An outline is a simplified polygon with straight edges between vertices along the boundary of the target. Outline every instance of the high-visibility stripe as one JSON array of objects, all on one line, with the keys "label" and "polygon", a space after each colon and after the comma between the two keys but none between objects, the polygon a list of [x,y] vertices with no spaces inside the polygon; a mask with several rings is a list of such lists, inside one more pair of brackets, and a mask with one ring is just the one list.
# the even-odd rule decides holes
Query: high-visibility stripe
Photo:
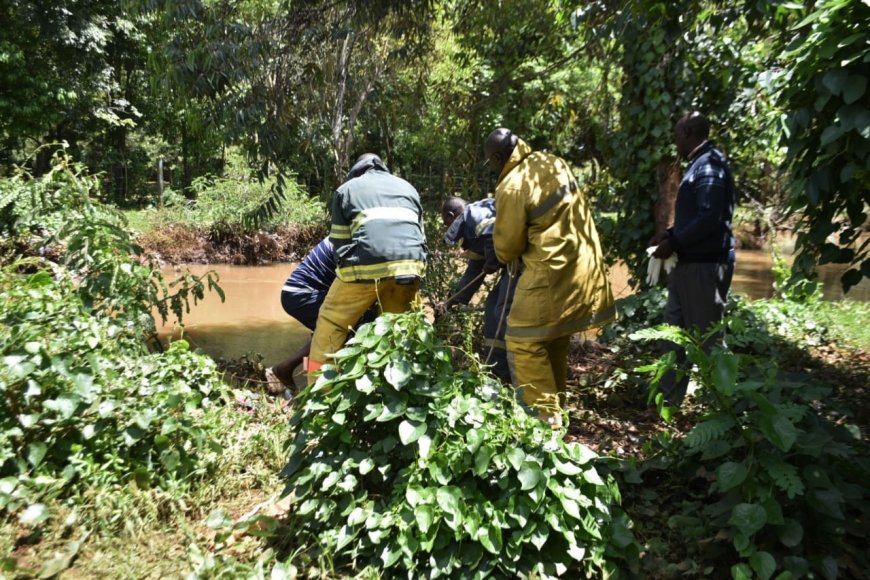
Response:
[{"label": "high-visibility stripe", "polygon": [[475,228],[475,235],[480,236],[483,231],[489,226],[493,224],[497,218],[493,217],[481,221]]},{"label": "high-visibility stripe", "polygon": [[394,207],[375,207],[365,209],[361,211],[355,216],[350,227],[350,232],[355,233],[362,225],[371,220],[385,220],[418,224],[420,220],[419,214],[414,210],[408,208]]},{"label": "high-visibility stripe", "polygon": [[485,259],[485,256],[482,255],[475,252],[466,250],[465,253],[465,258],[472,261],[480,261]]},{"label": "high-visibility stripe", "polygon": [[616,318],[616,305],[582,318],[570,320],[556,325],[535,327],[515,327],[508,325],[506,332],[506,339],[511,339],[520,342],[537,342],[561,337],[602,325]]},{"label": "high-visibility stripe", "polygon": [[530,221],[540,218],[553,208],[560,202],[564,200],[570,201],[572,195],[578,188],[576,181],[572,181],[568,184],[561,187],[556,191],[548,196],[543,202],[536,207],[529,210],[527,214]]},{"label": "high-visibility stripe", "polygon": [[338,268],[336,272],[340,280],[346,282],[350,282],[364,280],[375,280],[400,276],[423,276],[425,272],[425,264],[417,260],[400,260],[370,265],[357,265],[342,267]]},{"label": "high-visibility stripe", "polygon": [[501,349],[506,349],[506,342],[503,340],[487,338],[483,340],[483,345],[489,347]]},{"label": "high-visibility stripe", "polygon": [[351,239],[351,231],[349,226],[333,224],[330,231],[330,237],[336,239]]}]

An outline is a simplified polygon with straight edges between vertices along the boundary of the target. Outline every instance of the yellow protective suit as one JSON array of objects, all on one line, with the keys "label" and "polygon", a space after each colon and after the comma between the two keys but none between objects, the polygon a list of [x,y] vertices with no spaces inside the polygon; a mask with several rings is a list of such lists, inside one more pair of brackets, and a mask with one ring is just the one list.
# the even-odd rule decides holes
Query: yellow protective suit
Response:
[{"label": "yellow protective suit", "polygon": [[532,151],[529,145],[520,140],[501,173],[495,193],[496,217],[493,240],[497,258],[505,264],[521,258],[523,270],[518,282],[505,337],[515,387],[523,387],[523,401],[531,408],[536,408],[545,416],[552,414],[553,406],[558,404],[558,393],[564,390],[567,373],[568,338],[572,334],[602,325],[615,319],[616,312],[599,239],[586,198],[567,163],[555,155]]}]

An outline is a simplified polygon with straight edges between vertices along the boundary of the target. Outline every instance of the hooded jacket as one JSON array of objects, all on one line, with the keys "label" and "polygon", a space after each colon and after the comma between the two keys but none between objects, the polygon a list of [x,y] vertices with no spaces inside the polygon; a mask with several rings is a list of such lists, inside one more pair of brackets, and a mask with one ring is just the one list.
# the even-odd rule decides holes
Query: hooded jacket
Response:
[{"label": "hooded jacket", "polygon": [[494,247],[499,260],[506,264],[520,258],[523,266],[509,318],[506,339],[518,342],[543,342],[602,325],[614,319],[616,312],[598,235],[584,192],[580,189],[568,164],[562,158],[543,152],[533,152],[528,144],[520,139],[501,173],[495,193],[496,205],[496,219],[494,231]]},{"label": "hooded jacket", "polygon": [[351,169],[348,180],[337,189],[332,202],[332,223],[329,237],[334,246],[337,265],[336,276],[344,282],[368,282],[399,277],[424,275],[427,251],[423,229],[422,209],[418,193],[408,182],[391,174],[380,159],[372,157],[358,163]]}]

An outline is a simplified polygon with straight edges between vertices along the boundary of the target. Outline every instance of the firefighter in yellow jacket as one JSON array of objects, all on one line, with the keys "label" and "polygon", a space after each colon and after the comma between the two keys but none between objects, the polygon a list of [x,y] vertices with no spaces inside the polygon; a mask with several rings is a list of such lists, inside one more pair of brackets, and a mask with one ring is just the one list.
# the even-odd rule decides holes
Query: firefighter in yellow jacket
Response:
[{"label": "firefighter in yellow jacket", "polygon": [[484,145],[484,153],[491,170],[499,176],[495,192],[496,218],[493,238],[496,255],[501,262],[508,264],[521,262],[521,272],[505,335],[512,379],[527,407],[555,427],[561,427],[559,396],[565,389],[570,335],[600,326],[614,319],[616,312],[599,239],[586,198],[567,163],[556,155],[532,151],[531,147],[507,129],[500,128],[490,134]]}]

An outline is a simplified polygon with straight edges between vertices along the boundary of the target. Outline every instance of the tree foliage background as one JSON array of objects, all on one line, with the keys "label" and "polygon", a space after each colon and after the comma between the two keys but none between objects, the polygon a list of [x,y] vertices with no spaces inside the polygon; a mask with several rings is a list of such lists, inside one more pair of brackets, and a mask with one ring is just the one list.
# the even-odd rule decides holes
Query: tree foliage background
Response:
[{"label": "tree foliage background", "polygon": [[866,230],[870,155],[870,110],[867,106],[867,65],[870,60],[870,6],[863,0],[824,0],[808,5],[778,0],[773,2],[513,0],[312,1],[286,0],[59,0],[8,1],[0,9],[0,172],[27,163],[37,176],[46,170],[52,144],[66,141],[73,156],[103,176],[105,195],[119,205],[151,203],[155,196],[158,160],[163,159],[167,183],[193,198],[195,177],[224,172],[227,147],[244,151],[253,178],[274,177],[274,195],[255,217],[272,213],[282,201],[284,177],[293,173],[312,195],[328,196],[359,152],[377,151],[394,170],[409,178],[431,203],[456,192],[472,197],[490,192],[494,182],[482,166],[481,141],[496,126],[508,126],[532,144],[565,157],[581,172],[600,209],[615,212],[616,218],[601,223],[612,260],[625,260],[638,272],[647,236],[667,223],[680,170],[671,141],[672,124],[687,111],[702,110],[713,120],[716,142],[731,158],[744,205],[767,208],[767,214],[798,223],[798,270],[809,276],[816,263],[836,262],[852,264],[843,281],[847,287],[870,275]]}]

